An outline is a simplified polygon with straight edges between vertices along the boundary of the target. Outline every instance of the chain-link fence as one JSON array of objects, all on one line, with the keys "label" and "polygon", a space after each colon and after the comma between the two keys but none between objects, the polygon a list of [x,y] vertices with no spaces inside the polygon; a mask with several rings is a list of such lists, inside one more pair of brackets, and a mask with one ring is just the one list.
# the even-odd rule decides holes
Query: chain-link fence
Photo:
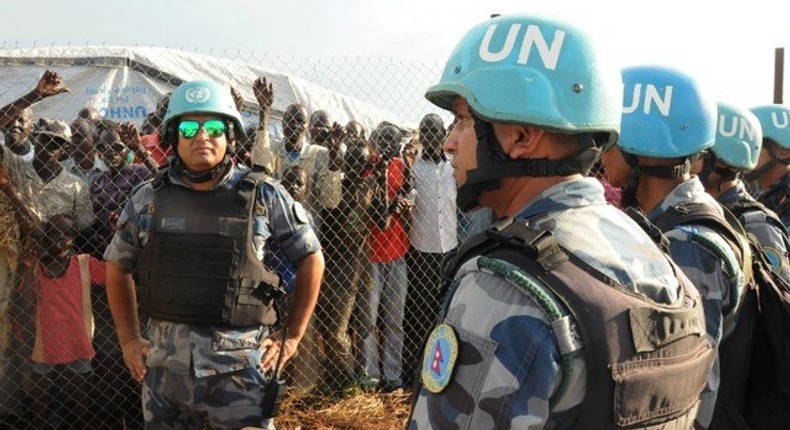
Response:
[{"label": "chain-link fence", "polygon": [[[423,91],[439,79],[441,64],[417,64],[371,58],[316,60],[225,53],[210,55],[160,48],[52,47],[0,51],[0,105],[8,105],[24,96],[31,109],[0,112],[4,140],[0,240],[0,428],[107,428],[142,428],[141,389],[126,369],[107,299],[105,253],[109,245],[114,258],[132,252],[110,241],[117,230],[125,246],[146,247],[149,229],[139,212],[123,212],[135,188],[159,174],[174,154],[172,145],[189,130],[162,130],[169,95],[178,84],[197,79],[211,79],[232,90],[248,137],[239,134],[229,156],[234,165],[263,166],[308,210],[267,214],[286,220],[265,228],[264,262],[279,273],[283,291],[293,291],[296,269],[287,256],[300,255],[292,229],[309,223],[318,235],[327,263],[314,318],[285,371],[291,388],[298,395],[342,396],[361,391],[388,392],[413,385],[422,359],[422,344],[440,310],[440,260],[472,233],[483,230],[491,221],[491,212],[458,213],[455,204],[455,184],[448,156],[441,150],[451,116],[426,102]],[[229,124],[209,125],[200,117],[205,134],[220,136]],[[194,281],[181,286],[186,296],[202,282],[197,266]],[[277,300],[286,319],[291,296],[287,294]],[[47,78],[52,95],[41,99],[29,91],[47,89]],[[211,263],[210,253],[194,261]],[[196,362],[187,362],[189,371],[198,371]],[[271,104],[271,116],[260,107]]]},{"label": "chain-link fence", "polygon": [[[233,88],[249,138],[239,138],[232,151],[233,164],[262,165],[306,208],[309,215],[287,214],[289,224],[310,223],[319,236],[327,264],[315,315],[286,371],[291,387],[298,393],[340,396],[359,391],[392,391],[413,384],[422,352],[421,344],[439,311],[440,260],[466,236],[490,223],[490,212],[461,215],[455,209],[455,187],[449,160],[440,149],[450,117],[424,100],[424,90],[438,79],[442,66],[366,58],[316,61],[238,53],[218,56],[155,48],[62,47],[0,50],[0,105],[8,105],[24,96],[32,106],[9,117],[2,111],[3,152],[0,276],[0,428],[142,428],[141,389],[126,369],[107,299],[104,254],[118,226],[127,234],[130,222],[122,211],[136,187],[154,177],[174,153],[166,131],[160,130],[169,94],[181,82],[208,78]],[[280,273],[284,291],[294,289],[294,266],[286,258],[295,244],[276,226],[265,248],[265,262]],[[264,88],[259,76],[274,87],[269,128],[262,132],[260,104]],[[50,88],[67,87],[70,91],[40,99],[28,94],[42,82],[45,70],[51,70]],[[128,242],[143,246],[145,239],[123,237]],[[279,300],[287,313],[289,294]]]}]

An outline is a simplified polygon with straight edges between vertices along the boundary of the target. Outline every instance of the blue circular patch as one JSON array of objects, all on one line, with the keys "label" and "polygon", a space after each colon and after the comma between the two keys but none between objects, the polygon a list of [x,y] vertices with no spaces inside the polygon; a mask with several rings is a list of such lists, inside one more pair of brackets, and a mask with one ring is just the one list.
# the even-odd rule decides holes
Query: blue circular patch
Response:
[{"label": "blue circular patch", "polygon": [[776,273],[781,273],[784,271],[782,255],[777,248],[773,247],[769,247],[765,246],[767,247],[763,247],[763,252],[769,262]]},{"label": "blue circular patch", "polygon": [[440,393],[449,385],[458,354],[458,340],[453,328],[449,324],[442,323],[435,327],[429,337],[424,350],[422,364],[421,379],[424,386],[432,393]]}]

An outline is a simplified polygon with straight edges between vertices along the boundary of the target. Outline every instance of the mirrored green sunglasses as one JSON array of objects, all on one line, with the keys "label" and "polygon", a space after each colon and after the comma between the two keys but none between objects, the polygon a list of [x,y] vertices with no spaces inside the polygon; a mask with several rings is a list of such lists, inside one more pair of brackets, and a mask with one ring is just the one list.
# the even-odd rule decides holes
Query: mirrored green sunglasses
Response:
[{"label": "mirrored green sunglasses", "polygon": [[190,139],[195,137],[199,131],[201,125],[209,137],[215,138],[224,134],[226,130],[226,124],[222,120],[216,119],[212,119],[201,122],[194,120],[184,120],[179,123],[178,128],[180,136],[187,139]]}]

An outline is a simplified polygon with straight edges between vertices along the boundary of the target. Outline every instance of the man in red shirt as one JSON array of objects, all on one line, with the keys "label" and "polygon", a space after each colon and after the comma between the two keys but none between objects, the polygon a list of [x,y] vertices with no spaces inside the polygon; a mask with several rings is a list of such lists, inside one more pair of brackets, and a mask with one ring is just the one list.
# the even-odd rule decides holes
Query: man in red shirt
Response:
[{"label": "man in red shirt", "polygon": [[[404,188],[408,181],[405,163],[399,155],[402,134],[396,126],[387,124],[376,130],[372,139],[378,150],[380,159],[374,169],[379,191],[374,197],[373,205],[386,205],[388,215],[371,226],[370,241],[372,268],[373,288],[365,293],[360,308],[359,348],[363,373],[361,379],[381,380],[379,387],[384,391],[393,391],[403,385],[402,368],[404,306],[407,287],[407,272],[405,258],[409,245],[405,222],[410,206]],[[379,358],[375,329],[378,318],[382,319],[381,348],[383,357]]]}]

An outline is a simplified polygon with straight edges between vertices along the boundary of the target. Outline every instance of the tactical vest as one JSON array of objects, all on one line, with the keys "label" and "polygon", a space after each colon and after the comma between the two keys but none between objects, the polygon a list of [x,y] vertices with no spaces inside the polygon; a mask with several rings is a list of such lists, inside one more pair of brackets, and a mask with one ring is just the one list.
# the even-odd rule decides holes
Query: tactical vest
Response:
[{"label": "tactical vest", "polygon": [[[559,245],[551,233],[531,229],[524,220],[510,220],[496,224],[488,230],[468,240],[454,256],[444,263],[444,280],[451,280],[464,262],[475,256],[482,256],[478,261],[480,267],[512,280],[528,278],[518,274],[525,272],[542,282],[517,282],[546,312],[555,331],[555,338],[559,345],[563,344],[555,328],[568,313],[576,323],[581,335],[587,372],[585,397],[574,429],[688,429],[692,427],[715,352],[705,337],[704,313],[699,295],[683,276],[679,277],[682,286],[681,298],[671,305],[658,304],[623,287]],[[570,353],[560,348],[563,376],[561,386],[555,397],[564,390],[571,371]]]},{"label": "tactical vest", "polygon": [[198,191],[185,187],[171,184],[165,173],[154,180],[154,201],[148,212],[151,220],[149,236],[140,256],[136,273],[139,301],[142,312],[151,317],[172,322],[200,325],[243,327],[275,324],[277,317],[272,302],[280,287],[280,277],[257,259],[253,246],[253,223],[255,215],[265,216],[265,206],[256,203],[260,183],[269,179],[261,172],[250,172],[235,188]]}]

